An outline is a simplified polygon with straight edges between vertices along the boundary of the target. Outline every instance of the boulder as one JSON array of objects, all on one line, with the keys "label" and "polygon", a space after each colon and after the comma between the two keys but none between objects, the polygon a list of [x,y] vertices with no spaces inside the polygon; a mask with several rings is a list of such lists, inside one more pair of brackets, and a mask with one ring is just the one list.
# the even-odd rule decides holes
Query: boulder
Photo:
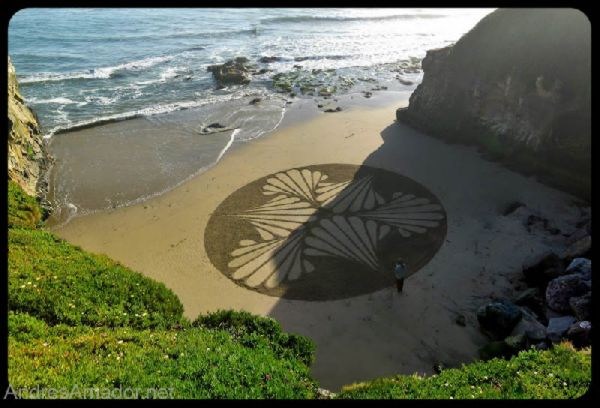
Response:
[{"label": "boulder", "polygon": [[271,63],[276,62],[281,60],[281,57],[273,56],[264,56],[259,59],[259,62],[264,63]]},{"label": "boulder", "polygon": [[574,258],[571,262],[566,269],[566,274],[577,274],[581,275],[584,280],[590,280],[592,276],[591,260],[586,258]]},{"label": "boulder", "polygon": [[586,255],[590,252],[591,248],[591,237],[592,236],[588,235],[578,240],[573,243],[563,252],[562,257],[565,258],[573,258],[582,257]]},{"label": "boulder", "polygon": [[511,332],[509,336],[524,335],[531,343],[536,343],[546,339],[546,327],[536,319],[535,315],[531,313],[524,308],[521,308],[523,314],[521,319],[516,325]]},{"label": "boulder", "polygon": [[591,329],[592,327],[591,322],[586,320],[587,321],[580,321],[570,326],[566,334],[566,338],[572,342],[575,347],[579,348],[586,347],[591,345]]},{"label": "boulder", "polygon": [[575,297],[569,298],[569,304],[572,311],[578,320],[591,320],[591,307],[592,309],[591,300],[591,290],[582,296]]},{"label": "boulder", "polygon": [[549,319],[549,323],[546,332],[548,338],[554,343],[560,342],[562,338],[576,320],[573,316],[563,316]]},{"label": "boulder", "polygon": [[556,278],[549,282],[546,291],[546,301],[548,306],[555,311],[565,313],[570,312],[571,308],[569,301],[571,297],[577,297],[583,295],[589,290],[589,286],[579,274],[570,274]]},{"label": "boulder", "polygon": [[455,323],[460,326],[465,327],[466,325],[466,320],[464,315],[460,314],[458,315],[457,315],[455,319]]},{"label": "boulder", "polygon": [[549,253],[536,262],[524,268],[523,269],[523,274],[528,285],[533,286],[544,286],[551,280],[563,274],[566,266],[565,262],[555,253]]},{"label": "boulder", "polygon": [[517,353],[513,348],[508,345],[503,341],[493,341],[480,348],[479,351],[480,358],[483,360],[489,360],[495,358],[509,358]]},{"label": "boulder", "polygon": [[503,338],[510,333],[522,317],[522,313],[521,309],[506,299],[500,299],[491,302],[485,305],[481,306],[477,312],[477,318],[482,330],[494,337],[499,338]]},{"label": "boulder", "polygon": [[523,334],[515,334],[517,335],[512,335],[505,338],[504,341],[508,347],[518,352],[526,348],[527,344],[527,337]]},{"label": "boulder", "polygon": [[207,67],[207,71],[211,72],[217,82],[218,87],[221,88],[230,85],[244,85],[250,83],[251,79],[251,74],[253,71],[253,67],[249,64],[249,60],[244,57],[238,57],[234,59],[221,64],[212,65]]}]

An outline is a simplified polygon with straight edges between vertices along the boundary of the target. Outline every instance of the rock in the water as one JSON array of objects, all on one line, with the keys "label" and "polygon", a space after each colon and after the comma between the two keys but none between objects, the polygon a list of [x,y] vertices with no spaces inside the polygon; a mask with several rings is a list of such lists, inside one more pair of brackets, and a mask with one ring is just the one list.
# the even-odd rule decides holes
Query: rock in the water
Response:
[{"label": "rock in the water", "polygon": [[563,316],[549,319],[549,323],[546,331],[547,337],[554,343],[560,342],[562,338],[566,333],[570,327],[576,320],[573,316]]},{"label": "rock in the water", "polygon": [[211,72],[217,82],[218,87],[223,87],[228,85],[247,84],[251,82],[251,74],[253,71],[253,67],[249,64],[249,60],[244,57],[239,57],[221,64],[212,65],[207,67],[207,71]]},{"label": "rock in the water", "polygon": [[565,272],[568,274],[577,274],[581,275],[584,280],[591,280],[592,274],[591,260],[586,258],[576,258],[571,261]]},{"label": "rock in the water", "polygon": [[253,105],[257,104],[262,101],[262,98],[254,98],[248,103],[252,105]]},{"label": "rock in the water", "polygon": [[570,326],[566,334],[566,338],[572,342],[575,347],[579,348],[586,347],[591,345],[591,330],[592,326],[590,321],[580,321]]},{"label": "rock in the water", "polygon": [[551,280],[563,274],[566,264],[556,253],[551,253],[546,255],[540,260],[531,265],[524,268],[523,270],[523,274],[528,285],[533,286],[543,286]]},{"label": "rock in the water", "polygon": [[567,248],[562,255],[565,258],[573,258],[582,257],[586,255],[590,252],[592,243],[591,242],[591,237],[592,236],[588,235],[576,241]]},{"label": "rock in the water", "polygon": [[409,86],[409,85],[413,85],[413,82],[409,80],[403,78],[399,76],[397,78],[398,80],[401,84]]},{"label": "rock in the water", "polygon": [[591,320],[591,311],[592,307],[591,302],[591,291],[582,296],[570,298],[569,303],[571,309],[578,320]]},{"label": "rock in the water", "polygon": [[281,57],[273,56],[264,56],[259,59],[259,62],[264,63],[271,63],[276,62],[281,60]]},{"label": "rock in the water", "polygon": [[336,107],[330,107],[325,109],[324,112],[329,112],[329,113],[342,111],[342,108],[338,106]]},{"label": "rock in the water", "polygon": [[465,327],[466,325],[466,320],[464,315],[461,314],[457,316],[456,315],[455,322],[457,325]]},{"label": "rock in the water", "polygon": [[563,313],[568,313],[571,309],[569,302],[570,298],[580,296],[586,293],[589,289],[589,287],[579,274],[570,274],[556,278],[549,282],[546,291],[546,301],[548,306],[555,311]]},{"label": "rock in the water", "polygon": [[503,338],[510,333],[522,317],[522,310],[506,299],[500,299],[481,306],[477,312],[477,317],[482,329],[486,332],[497,338]]},{"label": "rock in the water", "polygon": [[515,354],[515,349],[509,346],[503,341],[493,341],[480,348],[479,351],[480,358],[483,360],[489,360],[495,358],[508,358]]},{"label": "rock in the water", "polygon": [[512,336],[519,335],[523,335],[532,342],[538,342],[544,340],[546,337],[546,328],[543,324],[538,321],[534,315],[526,310],[526,308],[521,308],[523,314],[522,318],[513,329],[510,335]]},{"label": "rock in the water", "polygon": [[425,131],[429,134],[455,142],[475,143],[491,154],[508,162],[517,170],[539,176],[540,180],[570,191],[584,198],[591,196],[591,25],[585,14],[575,9],[517,9],[501,8],[484,17],[476,26],[452,46],[428,51],[422,62],[423,80],[411,96],[408,107],[397,111],[397,120]]}]

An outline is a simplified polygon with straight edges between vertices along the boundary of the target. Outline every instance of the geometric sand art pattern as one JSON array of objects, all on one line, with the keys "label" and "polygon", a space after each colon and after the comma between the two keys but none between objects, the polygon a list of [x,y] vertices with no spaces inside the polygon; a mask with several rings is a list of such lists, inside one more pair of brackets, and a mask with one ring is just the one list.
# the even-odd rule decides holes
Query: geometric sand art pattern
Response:
[{"label": "geometric sand art pattern", "polygon": [[209,258],[216,268],[238,285],[268,295],[292,299],[315,300],[328,300],[344,298],[372,292],[394,284],[393,263],[400,256],[407,262],[409,275],[418,271],[434,256],[444,241],[446,233],[446,213],[438,199],[422,185],[404,176],[378,168],[345,164],[320,164],[280,171],[247,184],[227,197],[211,215],[205,231],[205,247]]}]

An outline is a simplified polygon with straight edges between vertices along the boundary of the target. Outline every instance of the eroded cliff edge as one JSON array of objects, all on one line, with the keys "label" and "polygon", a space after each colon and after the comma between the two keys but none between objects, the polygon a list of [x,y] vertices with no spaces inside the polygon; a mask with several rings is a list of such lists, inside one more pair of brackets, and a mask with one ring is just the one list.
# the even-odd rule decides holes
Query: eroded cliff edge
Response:
[{"label": "eroded cliff edge", "polygon": [[397,110],[397,120],[447,141],[479,145],[491,158],[497,159],[516,170],[537,176],[540,181],[587,199],[591,196],[591,24],[582,12],[572,9],[499,9],[488,15],[453,46],[429,51],[422,62],[424,78],[410,98],[409,107]]},{"label": "eroded cliff edge", "polygon": [[14,67],[9,58],[8,65],[8,177],[20,185],[27,194],[37,197],[43,200],[47,192],[46,172],[50,164],[50,160],[40,133],[40,128],[37,118],[31,109],[25,104],[19,88]]}]

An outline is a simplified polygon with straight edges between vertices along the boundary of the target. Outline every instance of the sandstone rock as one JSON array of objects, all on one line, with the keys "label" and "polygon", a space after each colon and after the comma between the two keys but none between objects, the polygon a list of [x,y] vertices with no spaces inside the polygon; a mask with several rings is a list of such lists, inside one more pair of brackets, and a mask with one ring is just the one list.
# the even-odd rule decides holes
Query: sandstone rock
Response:
[{"label": "sandstone rock", "polygon": [[8,178],[16,182],[27,194],[41,198],[44,207],[49,207],[44,201],[48,186],[46,174],[52,160],[49,156],[41,135],[39,124],[34,112],[25,105],[19,89],[15,69],[9,57],[8,62]]},{"label": "sandstone rock", "polygon": [[580,321],[570,326],[566,334],[566,338],[572,342],[575,347],[579,348],[586,347],[591,345],[591,330],[592,326],[590,321]]},{"label": "sandstone rock", "polygon": [[547,337],[554,343],[559,342],[569,329],[570,327],[576,320],[573,316],[563,316],[549,319],[549,323],[546,331]]},{"label": "sandstone rock", "polygon": [[470,31],[452,46],[428,51],[422,62],[423,80],[411,95],[408,108],[397,110],[397,119],[432,135],[451,141],[477,144],[490,154],[505,161],[516,170],[535,175],[542,181],[572,192],[584,198],[591,198],[591,23],[582,12],[574,9],[503,9],[496,10],[485,17]]},{"label": "sandstone rock", "polygon": [[578,320],[590,320],[592,307],[591,300],[591,291],[582,296],[570,298],[569,303],[571,309],[574,314]]},{"label": "sandstone rock", "polygon": [[522,317],[522,312],[519,308],[509,301],[505,299],[500,299],[481,306],[477,312],[477,317],[482,329],[486,332],[497,338],[502,338],[509,334]]},{"label": "sandstone rock", "polygon": [[546,300],[548,307],[558,312],[566,313],[571,310],[569,302],[570,298],[580,296],[586,293],[589,289],[588,286],[579,274],[569,274],[556,278],[549,282],[546,291]]},{"label": "sandstone rock", "polygon": [[574,258],[564,272],[568,274],[579,274],[582,278],[586,280],[590,280],[592,272],[591,264],[591,260],[584,258]]}]

